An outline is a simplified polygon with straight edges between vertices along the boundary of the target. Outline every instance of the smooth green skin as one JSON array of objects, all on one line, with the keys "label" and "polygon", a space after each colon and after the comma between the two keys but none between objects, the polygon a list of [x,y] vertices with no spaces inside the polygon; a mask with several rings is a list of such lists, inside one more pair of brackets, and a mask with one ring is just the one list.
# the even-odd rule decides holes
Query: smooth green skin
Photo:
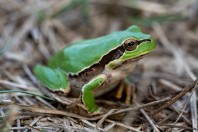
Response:
[{"label": "smooth green skin", "polygon": [[[155,48],[155,44],[152,39],[151,36],[143,33],[141,31],[137,26],[131,26],[126,30],[114,32],[108,35],[93,39],[88,40],[84,40],[76,43],[71,44],[71,46],[65,48],[59,52],[54,55],[49,61],[49,66],[52,68],[56,68],[58,67],[63,70],[67,73],[75,74],[92,65],[96,63],[106,54],[113,49],[119,46],[122,42],[128,38],[134,38],[138,40],[145,39],[151,39],[152,41],[150,44],[142,46],[138,46],[141,48],[139,48],[140,52],[133,53],[133,51],[127,52],[126,57],[124,56],[122,57],[126,59],[131,57],[129,56],[136,56],[136,57],[143,51],[142,48],[146,51]],[[128,53],[133,54],[128,56]]]},{"label": "smooth green skin", "polygon": [[87,107],[89,112],[94,113],[92,112],[97,112],[95,113],[99,112],[99,108],[95,105],[95,101],[94,96],[92,91],[97,88],[101,86],[104,81],[106,80],[106,76],[102,75],[97,76],[96,78],[94,78],[89,82],[85,85],[83,86],[82,91],[82,98],[83,104]]},{"label": "smooth green skin", "polygon": [[[140,56],[148,53],[155,49],[156,45],[152,37],[149,35],[142,33],[140,29],[136,26],[130,26],[128,29],[121,31],[114,32],[108,35],[101,37],[93,39],[81,41],[76,43],[74,43],[60,51],[50,58],[48,63],[49,67],[38,65],[35,67],[34,72],[36,76],[41,82],[44,85],[53,91],[68,91],[69,87],[68,76],[70,74],[77,74],[80,72],[96,63],[105,55],[110,51],[121,45],[125,40],[129,38],[133,38],[139,40],[146,39],[150,39],[150,42],[144,42],[139,45],[132,51],[127,51],[119,58],[107,64],[108,67],[111,68],[115,67],[120,61],[128,60],[129,59],[136,58]],[[95,104],[94,96],[92,91],[97,88],[101,86],[106,79],[103,75],[98,75],[83,86],[82,91],[82,100],[85,106],[89,112],[95,112],[100,111]]]},{"label": "smooth green skin", "polygon": [[[36,65],[35,69],[34,67],[34,72],[38,80],[40,80],[44,86],[48,87],[50,90],[55,91],[63,91],[63,92],[67,91],[67,90],[69,86],[68,78],[65,74],[61,69],[51,69],[51,68],[38,64],[40,65]],[[66,87],[66,91],[65,89]]]}]

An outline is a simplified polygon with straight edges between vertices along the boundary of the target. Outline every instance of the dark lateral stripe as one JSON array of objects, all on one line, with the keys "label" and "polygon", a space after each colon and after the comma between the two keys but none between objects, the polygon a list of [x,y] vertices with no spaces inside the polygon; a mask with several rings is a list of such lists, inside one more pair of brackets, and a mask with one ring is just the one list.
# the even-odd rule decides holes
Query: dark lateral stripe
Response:
[{"label": "dark lateral stripe", "polygon": [[71,75],[71,77],[75,77],[79,76],[83,74],[87,74],[85,73],[90,72],[93,70],[91,69],[98,68],[99,71],[97,72],[102,72],[104,69],[105,65],[114,60],[120,58],[123,54],[125,50],[124,46],[122,45],[121,45],[116,48],[112,50],[105,55],[100,59],[100,61],[85,69],[81,72],[75,75]]}]

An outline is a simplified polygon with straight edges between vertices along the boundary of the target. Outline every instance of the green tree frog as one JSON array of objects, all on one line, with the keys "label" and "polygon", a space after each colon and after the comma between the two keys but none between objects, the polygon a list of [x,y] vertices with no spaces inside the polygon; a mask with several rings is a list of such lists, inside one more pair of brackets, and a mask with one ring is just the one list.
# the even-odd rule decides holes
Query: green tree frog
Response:
[{"label": "green tree frog", "polygon": [[143,56],[149,53],[155,49],[156,45],[154,39],[149,35],[141,32],[140,28],[136,26],[131,26],[127,29],[122,31],[117,31],[105,36],[100,37],[93,39],[85,40],[78,42],[74,43],[70,45],[58,52],[49,59],[48,63],[48,67],[39,64],[34,68],[34,72],[37,79],[46,87],[54,92],[61,92],[66,95],[70,93],[73,93],[81,98],[83,104],[88,111],[92,113],[98,112],[99,108],[96,106],[94,97],[99,96],[113,89],[115,85],[121,80],[125,78],[133,71],[136,64]]}]

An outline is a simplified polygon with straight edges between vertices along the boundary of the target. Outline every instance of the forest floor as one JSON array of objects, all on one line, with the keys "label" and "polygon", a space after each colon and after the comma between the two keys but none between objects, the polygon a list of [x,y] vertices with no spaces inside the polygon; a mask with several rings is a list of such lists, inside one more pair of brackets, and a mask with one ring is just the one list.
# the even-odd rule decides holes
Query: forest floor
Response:
[{"label": "forest floor", "polygon": [[[197,131],[197,90],[198,80],[196,79],[198,75],[198,2],[195,0],[180,0],[174,1],[168,0],[164,1],[156,0],[141,1],[123,0],[73,0],[63,0],[59,1],[49,0],[31,0],[27,1],[19,0],[1,0],[0,3],[0,118],[0,131],[3,132],[11,131],[15,132],[42,131],[50,131],[54,132],[69,131],[165,131]],[[63,48],[69,44],[81,40],[95,38],[108,34],[114,31],[123,30],[132,25],[136,25],[140,27],[142,31],[153,36],[156,41],[157,49],[140,61],[134,71],[129,77],[132,91],[132,100],[130,105],[125,104],[123,99],[119,100],[114,97],[114,92],[107,93],[95,99],[98,105],[107,112],[96,115],[92,115],[83,110],[81,106],[81,102],[74,103],[79,98],[74,98],[69,96],[65,98],[66,105],[58,102],[47,94],[45,87],[41,86],[34,76],[33,71],[34,66],[39,63],[46,64],[51,55]]]}]

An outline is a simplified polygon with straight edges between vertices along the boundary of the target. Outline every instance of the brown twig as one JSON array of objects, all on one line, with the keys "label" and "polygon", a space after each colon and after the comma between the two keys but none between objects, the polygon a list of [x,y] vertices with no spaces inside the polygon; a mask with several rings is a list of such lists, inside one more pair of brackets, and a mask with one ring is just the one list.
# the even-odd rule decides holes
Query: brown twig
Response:
[{"label": "brown twig", "polygon": [[141,112],[150,124],[155,132],[160,132],[152,120],[148,115],[143,109],[140,109]]},{"label": "brown twig", "polygon": [[44,115],[48,114],[55,115],[61,115],[75,118],[79,119],[92,120],[96,120],[100,119],[105,115],[100,115],[93,117],[89,117],[91,118],[87,117],[79,116],[79,115],[64,111],[51,109],[41,108],[30,106],[20,105],[12,104],[8,104],[3,106],[16,106],[20,109],[25,111],[32,112],[32,114]]},{"label": "brown twig", "polygon": [[114,114],[122,113],[125,112],[133,110],[137,110],[152,106],[163,103],[170,100],[170,98],[166,98],[158,101],[153,101],[153,102],[138,106],[124,109],[119,110],[113,113]]},{"label": "brown twig", "polygon": [[132,131],[138,132],[142,132],[141,131],[134,128],[128,125],[123,124],[115,121],[109,120],[111,119],[106,119],[105,121],[113,123],[115,122],[116,124],[117,125],[128,129]]},{"label": "brown twig", "polygon": [[183,89],[185,90],[182,91],[174,97],[169,101],[168,101],[163,105],[159,108],[151,113],[150,115],[153,117],[154,116],[165,109],[166,108],[173,104],[174,103],[180,98],[186,94],[188,92],[196,88],[198,84],[198,79],[196,80],[189,86]]}]

